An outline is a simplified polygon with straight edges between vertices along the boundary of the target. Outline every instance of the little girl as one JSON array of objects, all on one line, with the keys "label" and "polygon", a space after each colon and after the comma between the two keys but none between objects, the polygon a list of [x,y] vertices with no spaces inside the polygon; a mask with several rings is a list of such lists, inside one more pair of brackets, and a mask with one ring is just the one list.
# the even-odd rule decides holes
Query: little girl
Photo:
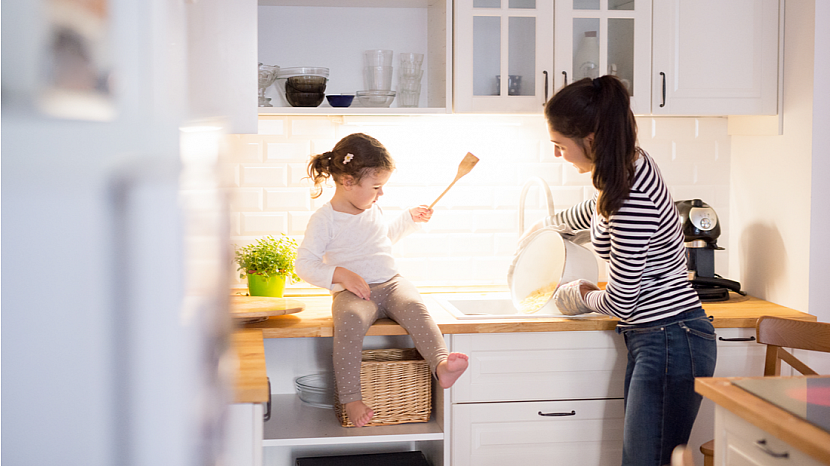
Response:
[{"label": "little girl", "polygon": [[333,364],[339,399],[352,423],[359,428],[370,422],[375,412],[362,402],[360,380],[361,355],[363,339],[370,326],[378,319],[386,317],[393,319],[406,329],[419,352],[429,364],[431,371],[444,389],[449,388],[468,367],[468,357],[461,353],[448,353],[442,334],[428,312],[416,288],[399,274],[392,253],[392,244],[419,228],[416,224],[429,221],[433,211],[425,206],[413,207],[387,225],[384,221],[382,210],[376,204],[394,168],[394,162],[386,149],[378,140],[359,132],[345,137],[337,143],[332,151],[313,156],[308,166],[309,177],[314,181],[313,199],[322,193],[321,184],[330,177],[335,181],[336,189],[332,199],[311,216],[302,242],[298,250],[296,272],[306,282],[330,290],[333,295],[332,313],[334,325]]}]

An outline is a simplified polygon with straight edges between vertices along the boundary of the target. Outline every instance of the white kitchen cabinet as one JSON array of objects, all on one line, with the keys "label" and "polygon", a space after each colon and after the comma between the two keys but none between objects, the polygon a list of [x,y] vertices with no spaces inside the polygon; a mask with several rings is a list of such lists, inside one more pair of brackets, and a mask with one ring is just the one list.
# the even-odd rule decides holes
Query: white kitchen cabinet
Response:
[{"label": "white kitchen cabinet", "polygon": [[[294,392],[293,380],[298,376],[331,371],[332,338],[270,338],[265,340],[265,354],[272,395],[271,416],[264,424],[262,433],[263,466],[294,466],[297,457],[325,456],[414,451],[422,451],[432,466],[443,466],[445,462],[444,441],[444,390],[433,383],[433,412],[430,422],[356,428],[345,428],[340,425],[333,408],[318,408],[303,403]],[[389,337],[367,336],[364,341],[364,349],[414,347],[409,336],[395,336]]]},{"label": "white kitchen cabinet", "polygon": [[720,466],[818,466],[822,463],[727,410],[721,406],[716,407],[716,419],[717,435],[715,443],[715,465]]},{"label": "white kitchen cabinet", "polygon": [[778,113],[779,19],[779,0],[660,0],[654,2],[653,23],[652,113],[656,115],[734,115],[739,114],[772,115]]},{"label": "white kitchen cabinet", "polygon": [[347,94],[354,95],[356,91],[365,89],[363,78],[363,51],[373,49],[393,50],[393,69],[392,91],[397,91],[399,53],[424,53],[423,72],[419,104],[418,108],[399,108],[397,97],[389,108],[362,107],[357,99],[348,108],[333,108],[325,99],[319,107],[291,107],[286,101],[277,82],[265,91],[274,107],[258,107],[258,114],[335,114],[339,115],[364,114],[404,114],[447,113],[451,111],[452,87],[451,69],[452,57],[452,1],[445,0],[258,0],[258,62],[283,67],[324,67],[330,70],[326,94]]},{"label": "white kitchen cabinet", "polygon": [[454,111],[458,113],[481,112],[508,113],[540,113],[551,89],[553,50],[553,0],[455,0],[454,43]]},{"label": "white kitchen cabinet", "polygon": [[652,2],[647,0],[556,0],[555,23],[555,91],[574,81],[588,77],[595,78],[601,75],[616,74],[628,88],[631,95],[631,105],[635,114],[650,114],[651,96],[651,48]]},{"label": "white kitchen cabinet", "polygon": [[252,110],[257,104],[257,73],[255,68],[257,35],[257,0],[236,0],[229,2],[222,0],[201,0],[197,2],[185,2],[187,18],[188,105],[190,114],[186,116],[192,120],[224,124],[226,133],[236,134],[245,133],[258,133],[257,113]]},{"label": "white kitchen cabinet", "polygon": [[236,403],[228,406],[227,417],[227,429],[225,433],[225,464],[237,466],[262,466],[263,442],[263,420],[264,410],[262,404],[252,403]]},{"label": "white kitchen cabinet", "polygon": [[612,331],[556,332],[452,335],[452,350],[469,354],[470,366],[451,389],[452,408],[450,445],[452,465],[523,464],[531,465],[554,464],[604,465],[619,464],[622,454],[623,390],[626,362],[626,353],[623,338]]},{"label": "white kitchen cabinet", "polygon": [[511,464],[528,466],[557,464],[617,466],[621,462],[624,418],[623,399],[599,399],[595,400],[453,404],[453,424],[458,427],[453,430],[452,441],[453,445],[452,466],[498,466]]},{"label": "white kitchen cabinet", "polygon": [[[756,332],[754,328],[717,328],[717,362],[714,377],[762,376],[765,358],[765,346],[757,343],[755,336]],[[700,445],[713,439],[715,434],[715,405],[709,398],[703,398],[699,412],[692,430],[688,444],[692,449],[696,464],[702,464],[703,457],[699,450]]]}]

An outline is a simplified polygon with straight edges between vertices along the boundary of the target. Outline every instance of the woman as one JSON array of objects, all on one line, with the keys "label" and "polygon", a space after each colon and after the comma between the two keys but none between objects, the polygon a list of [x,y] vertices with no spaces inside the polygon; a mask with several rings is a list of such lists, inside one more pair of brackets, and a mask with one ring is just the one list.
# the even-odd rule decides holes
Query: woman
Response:
[{"label": "woman", "polygon": [[672,449],[687,442],[702,398],[694,392],[694,378],[712,376],[717,358],[714,329],[703,310],[697,295],[688,282],[682,230],[672,198],[653,159],[638,146],[636,121],[630,109],[629,93],[614,75],[576,81],[559,91],[545,106],[545,115],[556,156],[572,164],[581,173],[591,173],[593,186],[599,191],[594,198],[546,219],[545,225],[565,224],[574,229],[590,229],[593,246],[598,255],[610,263],[607,288],[603,290],[584,280],[563,284],[553,297],[561,311],[567,314],[597,312],[620,318],[616,332],[623,334],[628,350],[628,361],[624,386],[625,416],[623,466],[660,466],[670,463]]}]

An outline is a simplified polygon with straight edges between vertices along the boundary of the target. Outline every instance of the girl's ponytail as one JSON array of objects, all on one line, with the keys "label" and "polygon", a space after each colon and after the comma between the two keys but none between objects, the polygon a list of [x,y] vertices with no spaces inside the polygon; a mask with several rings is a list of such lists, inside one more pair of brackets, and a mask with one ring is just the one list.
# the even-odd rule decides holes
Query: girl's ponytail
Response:
[{"label": "girl's ponytail", "polygon": [[312,156],[307,168],[308,177],[313,181],[314,186],[312,189],[312,198],[318,198],[322,193],[322,185],[331,175],[329,168],[332,157],[332,152],[325,152],[325,153]]}]

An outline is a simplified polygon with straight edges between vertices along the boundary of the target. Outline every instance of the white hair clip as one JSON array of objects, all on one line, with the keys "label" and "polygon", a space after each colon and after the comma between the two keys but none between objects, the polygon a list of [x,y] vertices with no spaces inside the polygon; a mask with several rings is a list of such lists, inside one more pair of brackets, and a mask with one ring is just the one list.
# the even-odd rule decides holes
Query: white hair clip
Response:
[{"label": "white hair clip", "polygon": [[348,152],[344,158],[343,165],[348,164],[354,157],[354,155]]}]

